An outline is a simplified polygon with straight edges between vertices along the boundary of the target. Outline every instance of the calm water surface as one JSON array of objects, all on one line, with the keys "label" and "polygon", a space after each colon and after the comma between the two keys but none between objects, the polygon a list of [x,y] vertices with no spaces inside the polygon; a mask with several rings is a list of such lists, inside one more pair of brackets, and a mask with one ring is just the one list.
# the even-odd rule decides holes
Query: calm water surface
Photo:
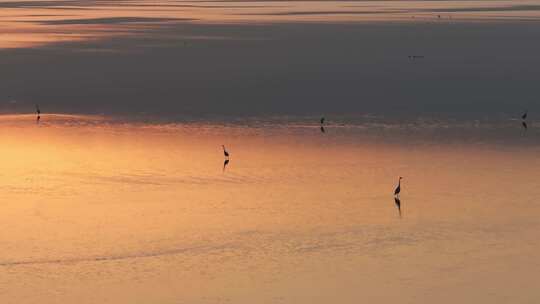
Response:
[{"label": "calm water surface", "polygon": [[[540,301],[538,288],[540,208],[538,184],[540,133],[532,127],[525,134],[517,121],[506,119],[465,123],[436,121],[394,122],[367,118],[331,121],[324,135],[311,119],[254,120],[234,123],[194,122],[175,124],[150,124],[87,116],[45,115],[38,126],[32,116],[5,116],[1,118],[0,182],[2,210],[0,214],[0,303],[356,303],[363,301],[378,303],[531,303]],[[399,175],[403,177],[400,216],[392,194]],[[232,160],[224,170],[221,144],[227,145]]]},{"label": "calm water surface", "polygon": [[[71,41],[90,41],[110,37],[133,36],[150,29],[179,23],[212,24],[253,24],[299,22],[375,22],[379,21],[446,22],[472,21],[477,22],[496,21],[537,21],[540,17],[540,6],[537,0],[459,1],[380,1],[366,0],[325,1],[315,0],[309,1],[249,0],[224,1],[220,0],[192,1],[164,0],[160,1],[142,0],[125,0],[121,1],[97,0],[82,1],[70,0],[49,1],[33,0],[11,1],[0,2],[0,24],[3,30],[0,36],[0,49],[32,47]],[[224,39],[219,37],[207,37],[195,34],[187,38],[194,39]],[[186,39],[177,35],[169,35],[169,39]]]}]

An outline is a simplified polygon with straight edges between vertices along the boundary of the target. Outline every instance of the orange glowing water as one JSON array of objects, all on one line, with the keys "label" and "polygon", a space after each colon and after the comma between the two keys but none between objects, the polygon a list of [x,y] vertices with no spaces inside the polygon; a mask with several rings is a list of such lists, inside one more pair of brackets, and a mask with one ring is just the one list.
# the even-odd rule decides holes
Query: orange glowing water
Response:
[{"label": "orange glowing water", "polygon": [[[535,279],[540,269],[538,231],[540,227],[537,179],[540,162],[538,145],[519,142],[512,147],[482,141],[437,141],[439,129],[430,130],[430,138],[398,141],[386,138],[387,133],[372,136],[373,129],[364,125],[330,125],[323,135],[316,124],[225,124],[217,123],[149,124],[83,116],[44,115],[39,126],[31,116],[5,116],[1,119],[0,182],[3,209],[0,213],[0,303],[323,303],[394,302],[445,303],[528,303],[540,301]],[[400,217],[392,195],[398,176],[403,176]],[[225,144],[231,154],[230,162],[224,170],[221,144]],[[400,129],[400,124],[384,126],[383,130]],[[533,131],[527,135],[532,143],[537,134]]]}]

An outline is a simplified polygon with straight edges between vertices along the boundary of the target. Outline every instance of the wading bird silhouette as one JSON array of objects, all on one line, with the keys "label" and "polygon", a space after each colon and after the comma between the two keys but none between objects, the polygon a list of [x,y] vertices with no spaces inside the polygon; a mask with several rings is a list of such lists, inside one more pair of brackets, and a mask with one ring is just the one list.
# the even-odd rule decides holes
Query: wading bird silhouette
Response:
[{"label": "wading bird silhouette", "polygon": [[36,116],[36,121],[38,124],[40,120],[40,116],[41,112],[39,107],[40,106],[36,104],[36,111],[37,117]]},{"label": "wading bird silhouette", "polygon": [[528,130],[528,125],[526,120],[528,116],[528,110],[525,110],[523,114],[521,115],[522,123],[521,121],[522,126],[526,132],[527,128]]},{"label": "wading bird silhouette", "polygon": [[324,122],[325,124],[325,117],[321,117],[320,122],[320,131],[323,133],[325,133]]},{"label": "wading bird silhouette", "polygon": [[230,155],[229,154],[229,153],[226,149],[224,145],[222,145],[224,154],[224,156],[228,159]]},{"label": "wading bird silhouette", "polygon": [[395,190],[394,192],[394,196],[398,198],[399,198],[399,195],[401,191],[401,181],[402,177],[400,176],[398,181],[398,185]]}]

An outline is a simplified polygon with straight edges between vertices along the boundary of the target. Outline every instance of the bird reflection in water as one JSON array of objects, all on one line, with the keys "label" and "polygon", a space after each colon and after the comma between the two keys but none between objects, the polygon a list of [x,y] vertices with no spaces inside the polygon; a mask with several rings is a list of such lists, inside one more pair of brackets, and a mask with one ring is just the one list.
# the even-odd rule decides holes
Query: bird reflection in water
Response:
[{"label": "bird reflection in water", "polygon": [[321,133],[325,133],[326,132],[324,126],[321,126],[320,129]]},{"label": "bird reflection in water", "polygon": [[397,207],[400,219],[402,217],[401,208],[401,203],[400,198],[396,196],[397,197],[394,197],[396,207]]},{"label": "bird reflection in water", "polygon": [[229,163],[229,159],[225,159],[223,165],[223,172],[225,172],[226,168]]}]

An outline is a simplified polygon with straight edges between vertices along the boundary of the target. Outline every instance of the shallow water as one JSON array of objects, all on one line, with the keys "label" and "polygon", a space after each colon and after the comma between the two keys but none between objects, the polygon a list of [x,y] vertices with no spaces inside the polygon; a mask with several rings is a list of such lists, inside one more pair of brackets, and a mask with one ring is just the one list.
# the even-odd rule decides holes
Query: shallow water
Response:
[{"label": "shallow water", "polygon": [[[520,122],[511,119],[465,122],[427,119],[403,122],[368,117],[331,119],[324,134],[310,118],[278,118],[231,122],[215,121],[153,124],[95,116],[44,115],[39,125],[32,116],[17,115],[0,118],[2,212],[0,216],[0,303],[356,303],[363,301],[382,303],[533,303],[540,300],[535,277],[540,270],[538,231],[540,227],[537,179],[539,166],[540,136],[532,123],[527,133],[520,129]],[[403,176],[400,216],[392,194],[398,176]],[[223,169],[222,143],[231,153],[230,163]]]}]

